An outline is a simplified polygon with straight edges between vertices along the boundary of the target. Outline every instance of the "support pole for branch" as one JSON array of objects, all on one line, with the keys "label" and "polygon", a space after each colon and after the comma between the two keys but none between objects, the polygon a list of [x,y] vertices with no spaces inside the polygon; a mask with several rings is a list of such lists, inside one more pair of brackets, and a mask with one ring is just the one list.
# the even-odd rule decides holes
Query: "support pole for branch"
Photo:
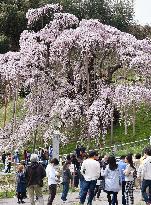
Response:
[{"label": "support pole for branch", "polygon": [[17,87],[14,93],[14,97],[13,101],[14,99],[13,112],[13,134],[15,132],[16,126],[16,119],[17,105],[18,91],[18,87]]},{"label": "support pole for branch", "polygon": [[[89,109],[89,102],[90,88],[90,76],[88,64],[88,59],[86,56],[85,61],[86,74],[87,80],[87,112]],[[90,135],[89,131],[87,132],[88,136],[88,148],[90,148]]]},{"label": "support pole for branch", "polygon": [[5,91],[4,104],[4,122],[3,127],[5,127],[7,118],[7,107],[8,103],[7,92],[7,87],[8,85],[5,86]]},{"label": "support pole for branch", "polygon": [[128,133],[128,131],[127,126],[128,128],[127,121],[127,114],[126,105],[124,108],[125,118],[124,122],[125,126],[125,135],[129,134]]},{"label": "support pole for branch", "polygon": [[[33,154],[35,151],[36,144],[37,140],[38,128],[37,126],[33,133],[33,140],[34,138],[33,145]],[[35,84],[36,92],[35,93],[37,99],[38,89],[38,76],[37,74]],[[38,108],[39,108],[37,104],[36,105],[36,107],[34,113],[37,114],[38,114]],[[38,102],[38,101],[36,98],[36,103],[39,103]]]},{"label": "support pole for branch", "polygon": [[111,146],[113,143],[113,123],[114,121],[113,116],[113,112],[112,110],[111,117]]},{"label": "support pole for branch", "polygon": [[36,144],[37,138],[37,128],[33,133],[34,140],[33,143],[33,154],[35,151]]},{"label": "support pole for branch", "polygon": [[133,136],[135,136],[136,130],[136,107],[134,102],[133,104]]}]

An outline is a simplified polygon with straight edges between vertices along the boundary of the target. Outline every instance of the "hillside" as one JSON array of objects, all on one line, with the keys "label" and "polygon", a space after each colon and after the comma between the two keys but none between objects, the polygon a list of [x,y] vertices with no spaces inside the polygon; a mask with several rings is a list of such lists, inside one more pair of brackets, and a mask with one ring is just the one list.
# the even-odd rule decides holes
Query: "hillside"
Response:
[{"label": "hillside", "polygon": [[[151,136],[151,108],[147,108],[142,106],[142,107],[138,113],[137,111],[136,118],[136,133],[134,137],[133,134],[132,126],[131,124],[128,128],[128,133],[125,137],[124,132],[124,124],[121,125],[121,127],[118,123],[115,127],[114,125],[113,141],[113,145],[117,145],[119,144],[132,142],[137,141],[148,138]],[[61,146],[60,154],[61,153],[68,153],[73,152],[73,151],[75,148],[77,143],[77,139],[78,131],[74,134],[77,136],[73,137],[73,138],[70,143],[64,146]],[[17,117],[19,120],[23,116],[25,112],[22,108],[23,103],[23,99],[18,99],[17,106]],[[7,118],[6,122],[10,122],[12,118],[13,114],[13,102],[11,102],[8,104],[7,111]],[[4,122],[4,107],[1,107],[0,110],[0,126],[2,129]],[[106,138],[106,146],[111,146],[110,139],[110,134],[109,132]],[[91,148],[97,148],[94,141],[96,140],[92,140],[91,143]],[[144,146],[143,143],[141,144],[135,144],[136,147],[142,148]],[[43,145],[39,144],[43,141],[39,140],[38,140],[36,148]],[[32,143],[29,143],[31,144],[26,146],[30,149],[32,148]],[[87,146],[87,142],[85,140],[84,142],[84,146]],[[130,148],[131,146],[129,147],[127,144],[127,148]]]},{"label": "hillside", "polygon": [[[128,133],[126,136],[124,133],[124,124],[117,124],[115,127],[114,125],[113,140],[112,146],[117,145],[115,146],[119,145],[132,142],[139,141],[140,142],[124,146],[125,147],[119,147],[119,150],[123,150],[121,152],[125,153],[128,150],[134,152],[140,152],[148,142],[149,141],[140,141],[141,140],[147,139],[149,140],[150,135],[151,137],[151,108],[144,107],[142,106],[139,112],[136,113],[136,123],[135,130],[136,128],[136,133],[133,137],[133,129],[131,124],[128,128]],[[73,138],[73,142],[65,146],[63,146],[63,148],[61,151],[61,153],[68,153],[73,152],[74,148],[75,149],[77,141],[76,137],[74,140]],[[109,132],[106,137],[106,143],[105,147],[110,147],[111,145],[111,139],[110,132]],[[98,148],[95,143],[95,140],[92,140],[91,143],[90,148],[94,148],[92,149]],[[84,146],[88,145],[86,141],[83,141]]]}]

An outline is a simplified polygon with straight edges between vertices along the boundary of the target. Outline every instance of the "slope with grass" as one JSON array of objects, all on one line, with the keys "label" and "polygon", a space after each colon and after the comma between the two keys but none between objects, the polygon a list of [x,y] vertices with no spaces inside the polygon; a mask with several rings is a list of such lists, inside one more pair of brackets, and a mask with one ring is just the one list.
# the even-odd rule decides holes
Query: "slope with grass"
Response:
[{"label": "slope with grass", "polygon": [[[151,137],[151,108],[142,106],[139,112],[136,113],[136,133],[133,137],[133,129],[131,124],[128,128],[128,133],[126,136],[124,133],[124,124],[118,125],[114,126],[113,141],[113,145],[118,144],[133,142],[137,140],[138,141],[142,139],[149,138],[150,135]],[[72,134],[72,140],[66,145],[61,146],[60,153],[60,154],[73,152],[75,149],[77,142],[81,140],[77,137],[79,134],[79,130],[75,129]],[[20,98],[19,98],[17,102],[17,108],[16,115],[18,119],[22,119],[25,114],[25,110],[23,109],[23,105],[24,99]],[[10,122],[13,116],[13,102],[10,102],[7,107],[7,117],[6,122]],[[0,107],[0,126],[2,129],[4,122],[4,107]],[[142,149],[143,144],[139,144],[141,145],[135,145],[132,150],[131,145],[126,147],[125,152],[128,149],[133,151],[134,150],[138,151]],[[111,145],[110,140],[110,133],[108,133],[106,137],[106,146],[110,146]],[[90,148],[97,148],[94,139],[92,139],[91,142]],[[42,140],[38,140],[37,143],[36,148],[43,145],[42,144]],[[83,140],[82,144],[83,143],[86,148],[87,146],[87,141]],[[29,147],[29,149],[32,149],[32,143],[28,143],[30,144],[25,147]],[[101,139],[100,142],[101,144]]]},{"label": "slope with grass", "polygon": [[[114,126],[113,138],[113,142],[111,145],[111,141],[110,130],[108,133],[106,137],[106,144],[105,146],[117,145],[120,144],[133,142],[138,141],[145,139],[148,139],[148,141],[144,141],[137,144],[127,145],[124,147],[119,148],[122,149],[118,152],[120,156],[120,154],[124,154],[127,152],[132,152],[134,153],[142,151],[142,150],[147,143],[149,143],[149,138],[151,135],[151,108],[142,106],[140,110],[136,113],[136,123],[135,127],[136,131],[134,136],[133,133],[133,127],[131,124],[128,128],[128,133],[126,136],[124,133],[124,123],[121,123],[121,126],[119,123]],[[75,149],[77,143],[77,139],[76,136],[74,140],[73,138],[73,142],[68,144],[62,148],[61,153],[68,153],[73,152],[74,148]],[[96,146],[95,140],[92,139],[91,141],[90,148],[94,149],[99,147]],[[83,146],[87,146],[87,142],[85,139],[82,143],[85,145]],[[100,142],[101,144],[101,139]]]}]

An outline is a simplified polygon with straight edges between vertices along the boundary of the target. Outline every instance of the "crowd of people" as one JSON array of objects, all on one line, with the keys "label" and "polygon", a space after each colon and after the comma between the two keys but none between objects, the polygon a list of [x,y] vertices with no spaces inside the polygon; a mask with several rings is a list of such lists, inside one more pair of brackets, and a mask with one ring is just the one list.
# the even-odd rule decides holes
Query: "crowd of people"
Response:
[{"label": "crowd of people", "polygon": [[[3,171],[6,173],[11,173],[11,168],[12,164],[18,164],[23,163],[24,165],[28,165],[30,162],[31,152],[27,151],[29,150],[24,150],[23,155],[21,158],[20,154],[18,150],[15,150],[13,154],[9,152],[3,152],[1,157],[3,165]],[[52,145],[49,145],[51,146],[45,148],[39,147],[39,149],[34,151],[38,156],[39,162],[46,168],[48,164],[49,159],[52,159],[52,155],[53,151]]]},{"label": "crowd of people", "polygon": [[[51,155],[49,155],[49,149],[45,150],[40,149],[35,153],[30,155],[29,159],[30,163],[24,163],[24,165],[19,165],[16,178],[17,184],[16,192],[17,192],[18,203],[24,203],[23,199],[26,197],[26,190],[27,190],[31,205],[35,205],[35,196],[40,205],[44,205],[43,194],[42,196],[43,179],[47,176],[48,180],[49,196],[47,205],[52,205],[57,192],[57,184],[62,185],[62,192],[61,197],[62,203],[66,203],[70,186],[77,188],[79,191],[79,204],[87,203],[87,205],[92,205],[94,200],[100,200],[102,191],[106,192],[109,205],[118,205],[118,194],[121,189],[122,193],[122,205],[134,205],[134,188],[141,190],[142,199],[145,201],[146,205],[151,205],[151,147],[146,147],[143,151],[143,155],[139,154],[139,153],[134,156],[131,154],[121,156],[119,160],[113,155],[107,156],[109,155],[100,156],[93,150],[86,154],[86,149],[82,146],[77,146],[74,154],[66,156],[66,159],[60,161],[56,158],[52,158],[52,154],[53,150],[51,145]],[[47,156],[46,158],[42,156]]]}]

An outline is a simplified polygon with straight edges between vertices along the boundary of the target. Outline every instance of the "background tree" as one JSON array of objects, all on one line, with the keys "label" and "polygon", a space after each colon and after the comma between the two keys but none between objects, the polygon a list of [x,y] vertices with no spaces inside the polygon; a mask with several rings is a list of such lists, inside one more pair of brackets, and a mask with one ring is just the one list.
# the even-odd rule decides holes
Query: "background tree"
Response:
[{"label": "background tree", "polygon": [[151,26],[147,25],[144,26],[136,24],[137,23],[134,23],[129,26],[129,31],[132,35],[136,36],[137,39],[140,39],[151,38]]},{"label": "background tree", "polygon": [[[62,5],[64,12],[71,13],[77,16],[79,20],[86,19],[98,19],[105,24],[114,26],[123,31],[128,31],[128,27],[131,23],[133,19],[133,5],[132,0],[128,1],[123,0],[119,1],[111,0],[112,1],[102,0],[88,0],[86,1],[76,0],[31,0],[1,0],[0,5],[0,44],[0,53],[4,53],[9,50],[14,51],[19,51],[19,37],[23,30],[27,29],[27,23],[25,15],[29,8],[36,8],[42,6],[47,3],[58,3]],[[41,28],[42,23],[40,20],[37,24],[37,28]],[[43,22],[47,23],[48,21]],[[39,23],[39,27],[38,26]]]},{"label": "background tree", "polygon": [[14,51],[20,50],[19,49],[19,41],[20,35],[27,27],[26,12],[27,12],[29,8],[35,8],[40,6],[47,1],[35,0],[29,0],[31,1],[25,0],[1,0],[0,3],[0,53],[4,53],[9,50]]}]

